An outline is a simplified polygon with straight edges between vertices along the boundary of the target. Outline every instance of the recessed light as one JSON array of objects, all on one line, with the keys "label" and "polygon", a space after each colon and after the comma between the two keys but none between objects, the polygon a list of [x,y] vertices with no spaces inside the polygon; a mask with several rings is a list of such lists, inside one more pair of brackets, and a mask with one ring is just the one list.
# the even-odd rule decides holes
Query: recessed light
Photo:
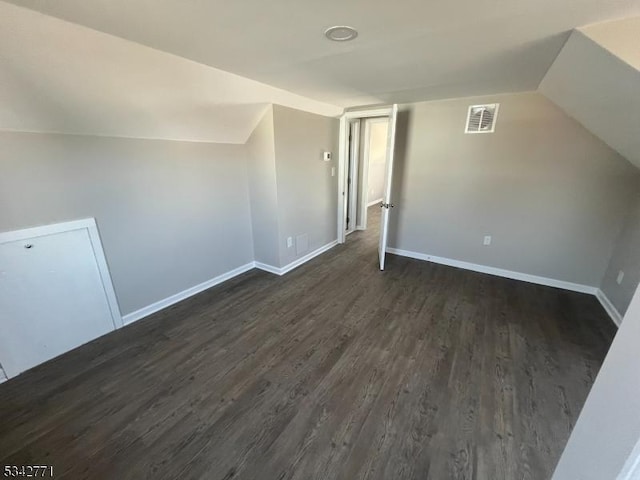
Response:
[{"label": "recessed light", "polygon": [[325,30],[325,36],[329,39],[333,41],[342,42],[352,40],[358,36],[358,32],[353,28],[349,26],[334,26]]}]

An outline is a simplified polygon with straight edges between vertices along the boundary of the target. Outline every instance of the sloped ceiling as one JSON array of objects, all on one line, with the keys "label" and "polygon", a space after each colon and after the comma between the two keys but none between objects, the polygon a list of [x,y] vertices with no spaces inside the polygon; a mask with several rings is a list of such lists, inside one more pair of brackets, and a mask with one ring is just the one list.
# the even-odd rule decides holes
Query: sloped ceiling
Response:
[{"label": "sloped ceiling", "polygon": [[640,69],[640,54],[638,48],[640,40],[640,19],[630,19],[586,28],[574,31],[540,85],[540,91],[619,153],[640,168]]},{"label": "sloped ceiling", "polygon": [[[403,102],[530,90],[535,90],[574,27],[640,14],[640,2],[635,0],[480,0],[427,1],[421,0],[324,0],[320,1],[286,0],[12,0],[17,4],[256,80],[321,101],[346,107],[387,102]],[[329,42],[323,36],[323,29],[336,24],[351,24],[359,30],[360,36],[355,41],[342,44]]]},{"label": "sloped ceiling", "polygon": [[126,40],[0,1],[0,129],[42,132],[52,132],[231,143],[244,143],[261,117],[267,103],[277,103],[325,115],[338,115],[341,108],[307,98]]},{"label": "sloped ceiling", "polygon": [[601,23],[579,28],[578,30],[582,32],[588,37],[610,52],[638,70],[640,70],[640,16],[617,21]]}]

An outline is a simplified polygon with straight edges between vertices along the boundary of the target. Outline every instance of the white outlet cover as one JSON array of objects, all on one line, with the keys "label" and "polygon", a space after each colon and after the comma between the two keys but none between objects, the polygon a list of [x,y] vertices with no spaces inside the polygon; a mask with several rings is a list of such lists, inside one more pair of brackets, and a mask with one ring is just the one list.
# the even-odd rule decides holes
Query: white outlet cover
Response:
[{"label": "white outlet cover", "polygon": [[332,167],[331,170],[331,175],[332,177],[335,176],[335,167]]},{"label": "white outlet cover", "polygon": [[485,236],[483,241],[483,245],[487,246],[491,244],[492,238],[491,236]]},{"label": "white outlet cover", "polygon": [[622,282],[624,278],[624,273],[623,271],[619,271],[616,281],[619,286]]},{"label": "white outlet cover", "polygon": [[293,239],[292,237],[288,237],[287,240],[287,247],[290,248],[293,246]]}]

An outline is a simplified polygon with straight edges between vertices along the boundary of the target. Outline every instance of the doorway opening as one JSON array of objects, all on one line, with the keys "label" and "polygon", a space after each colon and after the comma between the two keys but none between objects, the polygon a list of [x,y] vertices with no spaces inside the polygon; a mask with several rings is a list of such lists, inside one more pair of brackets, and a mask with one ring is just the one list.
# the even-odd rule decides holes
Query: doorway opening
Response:
[{"label": "doorway opening", "polygon": [[368,208],[376,205],[380,206],[379,237],[379,259],[380,269],[384,271],[384,266],[387,244],[390,209],[394,207],[391,201],[391,191],[397,108],[397,104],[393,106],[375,109],[345,112],[340,121],[340,129],[338,210],[338,243],[344,243],[348,235],[357,230],[365,230],[370,225],[377,222],[371,222]]},{"label": "doorway opening", "polygon": [[[384,117],[363,119],[364,133],[362,140],[363,147],[360,159],[361,173],[357,201],[358,205],[357,226],[358,230],[366,230],[370,225],[368,221],[370,212],[374,206],[379,210],[384,201],[384,186],[387,158],[387,152],[389,117]],[[373,226],[379,226],[379,222],[374,222]]]},{"label": "doorway opening", "polygon": [[384,202],[384,180],[386,168],[389,117],[376,117],[375,118],[353,119],[349,121],[348,145],[348,163],[346,173],[346,201],[347,205],[345,235],[347,236],[356,231],[371,230],[367,236],[379,236],[380,225],[381,206]]}]

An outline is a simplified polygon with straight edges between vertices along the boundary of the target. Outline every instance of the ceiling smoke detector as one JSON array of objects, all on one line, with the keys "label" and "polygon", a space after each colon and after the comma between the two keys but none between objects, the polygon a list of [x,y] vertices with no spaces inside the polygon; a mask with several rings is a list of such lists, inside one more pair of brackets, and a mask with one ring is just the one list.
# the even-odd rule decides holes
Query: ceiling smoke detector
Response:
[{"label": "ceiling smoke detector", "polygon": [[330,40],[340,42],[349,41],[354,39],[358,36],[358,32],[353,28],[349,26],[334,26],[329,28],[324,32],[326,37]]}]

